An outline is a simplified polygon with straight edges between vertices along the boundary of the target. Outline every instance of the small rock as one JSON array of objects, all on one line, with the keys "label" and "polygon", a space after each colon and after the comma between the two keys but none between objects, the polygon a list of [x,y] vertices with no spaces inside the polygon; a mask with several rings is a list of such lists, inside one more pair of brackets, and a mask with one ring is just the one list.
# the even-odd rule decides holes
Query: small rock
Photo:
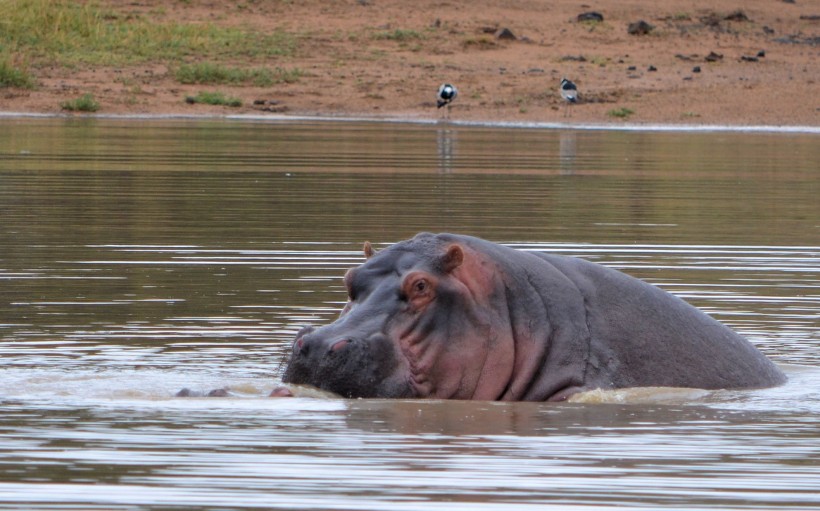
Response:
[{"label": "small rock", "polygon": [[758,58],[757,57],[745,56],[741,56],[741,61],[750,62],[758,62]]},{"label": "small rock", "polygon": [[269,99],[256,99],[253,103],[254,107],[258,110],[266,112],[278,113],[282,113],[288,111],[288,107],[279,100]]},{"label": "small rock", "polygon": [[495,37],[500,40],[516,40],[516,37],[510,29],[506,28],[501,28],[495,33]]},{"label": "small rock", "polygon": [[713,12],[710,12],[705,15],[699,18],[700,22],[704,24],[705,26],[710,27],[717,30],[720,26],[721,19],[719,15]]},{"label": "small rock", "polygon": [[294,397],[294,396],[291,390],[285,387],[278,387],[273,389],[269,395],[269,397]]},{"label": "small rock", "polygon": [[636,71],[637,69],[637,67],[633,65],[632,66],[628,66],[627,70],[630,71]]},{"label": "small rock", "polygon": [[640,20],[636,22],[630,23],[627,30],[629,34],[634,35],[645,35],[650,33],[654,28],[653,26],[643,20]]},{"label": "small rock", "polygon": [[807,37],[803,38],[798,35],[790,35],[774,39],[777,42],[785,44],[804,44],[812,46],[816,46],[820,45],[820,36],[811,37]]},{"label": "small rock", "polygon": [[766,54],[765,50],[761,50],[757,53],[757,57],[760,58],[762,58],[766,56]]},{"label": "small rock", "polygon": [[588,60],[582,55],[575,56],[571,55],[566,55],[568,56],[564,56],[559,59],[563,62],[569,61],[580,62],[585,62]]},{"label": "small rock", "polygon": [[208,392],[207,396],[210,397],[228,397],[229,393],[226,389],[222,388],[224,389],[215,389]]},{"label": "small rock", "polygon": [[750,20],[746,14],[741,10],[737,10],[725,16],[724,20],[733,21],[746,22]]},{"label": "small rock", "polygon": [[591,11],[582,13],[577,16],[577,22],[603,22],[604,20],[603,16],[600,12]]},{"label": "small rock", "polygon": [[705,61],[710,62],[715,62],[723,59],[723,55],[722,54],[718,54],[713,51],[712,51],[705,57]]},{"label": "small rock", "polygon": [[[195,104],[196,102],[196,101],[195,97],[191,96],[187,96],[184,101],[188,104]],[[183,390],[185,390],[184,388]]]},{"label": "small rock", "polygon": [[290,109],[285,105],[281,105],[269,104],[260,109],[263,111],[275,113],[283,113],[288,111]]},{"label": "small rock", "polygon": [[657,70],[657,69],[654,65],[650,65],[647,70],[647,71],[652,72],[656,72]]},{"label": "small rock", "polygon": [[701,67],[699,66],[694,66],[692,70],[693,73],[700,73],[701,71]]}]

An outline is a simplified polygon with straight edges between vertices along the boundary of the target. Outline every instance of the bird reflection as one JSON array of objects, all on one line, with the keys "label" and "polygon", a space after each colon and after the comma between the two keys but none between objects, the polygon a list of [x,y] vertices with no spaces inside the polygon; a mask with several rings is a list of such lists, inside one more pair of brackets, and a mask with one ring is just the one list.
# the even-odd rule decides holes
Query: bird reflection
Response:
[{"label": "bird reflection", "polygon": [[448,127],[441,127],[437,129],[437,150],[439,173],[451,173],[453,170],[453,161],[455,153],[455,149],[457,142],[457,131]]},{"label": "bird reflection", "polygon": [[570,175],[575,173],[575,162],[577,153],[576,144],[576,131],[572,130],[562,130],[559,135],[559,151],[560,171],[562,175]]}]

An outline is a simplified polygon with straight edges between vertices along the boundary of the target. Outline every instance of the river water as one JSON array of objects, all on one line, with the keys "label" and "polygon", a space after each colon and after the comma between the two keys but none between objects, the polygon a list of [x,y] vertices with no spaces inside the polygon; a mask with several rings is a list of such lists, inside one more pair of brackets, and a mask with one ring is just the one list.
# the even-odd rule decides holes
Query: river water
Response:
[{"label": "river water", "polygon": [[[820,139],[816,133],[618,131],[334,121],[51,119],[3,118],[0,131],[0,509],[201,510],[262,509],[421,510],[660,508],[671,509],[820,509]],[[736,392],[618,391],[563,404],[265,398],[278,382],[293,334],[303,325],[332,321],[346,299],[340,276],[360,261],[365,239],[379,248],[420,231],[448,231],[476,235],[523,249],[575,255],[618,268],[676,293],[743,333],[788,372],[790,383],[775,389]],[[227,387],[233,395],[223,398],[175,398],[183,386],[198,391]]]}]

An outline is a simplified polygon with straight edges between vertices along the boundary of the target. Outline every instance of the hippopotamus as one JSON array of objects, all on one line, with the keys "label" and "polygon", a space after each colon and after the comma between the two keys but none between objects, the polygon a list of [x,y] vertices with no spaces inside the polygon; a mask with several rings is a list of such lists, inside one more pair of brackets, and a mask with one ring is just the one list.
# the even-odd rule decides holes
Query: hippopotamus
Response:
[{"label": "hippopotamus", "polygon": [[[349,398],[418,398],[517,401],[561,401],[582,391],[658,386],[709,389],[743,389],[775,386],[787,380],[783,372],[744,337],[683,300],[655,286],[614,269],[579,258],[518,250],[466,235],[422,233],[376,252],[368,242],[364,247],[365,262],[343,276],[349,299],[335,322],[318,328],[304,327],[295,338],[282,381],[289,384],[307,384]],[[290,395],[286,388],[279,388],[272,395]]]}]

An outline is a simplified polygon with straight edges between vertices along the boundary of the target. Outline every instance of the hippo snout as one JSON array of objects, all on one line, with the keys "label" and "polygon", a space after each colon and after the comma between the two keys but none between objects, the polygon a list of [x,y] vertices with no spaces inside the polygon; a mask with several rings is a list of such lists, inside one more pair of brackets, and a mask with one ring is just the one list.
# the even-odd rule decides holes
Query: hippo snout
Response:
[{"label": "hippo snout", "polygon": [[305,358],[312,357],[321,357],[331,353],[338,353],[351,345],[354,341],[350,336],[344,336],[326,337],[313,332],[315,331],[311,327],[308,331],[298,334],[293,344],[293,356]]},{"label": "hippo snout", "polygon": [[299,332],[294,340],[289,363],[282,379],[283,383],[307,384],[348,397],[374,397],[380,395],[384,380],[393,377],[396,364],[396,355],[392,344],[385,335],[378,333],[368,335],[342,332],[334,328],[323,327],[319,329],[306,328]]}]

